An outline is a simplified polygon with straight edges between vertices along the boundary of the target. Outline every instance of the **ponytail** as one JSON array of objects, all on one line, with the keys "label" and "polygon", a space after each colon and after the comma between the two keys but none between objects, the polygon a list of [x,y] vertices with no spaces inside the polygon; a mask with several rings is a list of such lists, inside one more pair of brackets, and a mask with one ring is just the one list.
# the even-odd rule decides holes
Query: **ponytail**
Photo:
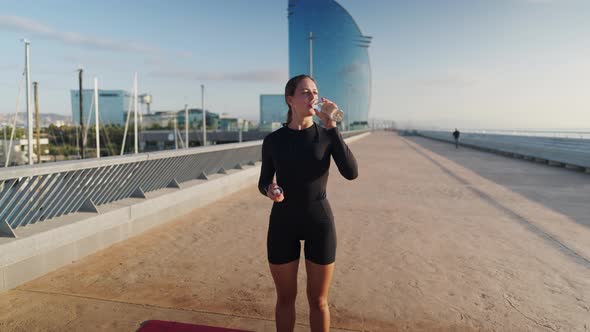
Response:
[{"label": "ponytail", "polygon": [[285,123],[282,125],[287,126],[292,120],[292,111],[290,107],[289,108],[287,116],[287,119]]}]

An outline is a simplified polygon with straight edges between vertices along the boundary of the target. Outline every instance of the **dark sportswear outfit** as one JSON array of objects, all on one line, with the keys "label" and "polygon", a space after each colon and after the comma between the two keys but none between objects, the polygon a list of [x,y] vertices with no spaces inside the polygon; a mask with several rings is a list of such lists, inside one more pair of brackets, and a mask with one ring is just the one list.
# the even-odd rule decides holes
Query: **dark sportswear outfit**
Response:
[{"label": "dark sportswear outfit", "polygon": [[281,202],[274,202],[271,212],[267,238],[267,247],[268,259],[271,264],[284,264],[300,258],[301,240],[305,241],[304,253],[306,259],[318,264],[329,264],[335,262],[336,234],[332,212],[326,196],[326,188],[331,155],[334,159],[341,174],[349,180],[355,179],[358,173],[356,160],[336,128],[326,129],[314,123],[311,127],[301,130],[294,130],[285,126],[268,135],[264,140],[262,148],[262,165],[258,186],[261,193],[266,197],[266,189],[272,182],[276,171],[276,182],[284,191],[285,199]]},{"label": "dark sportswear outfit", "polygon": [[457,129],[452,133],[454,134],[452,134],[455,140],[455,143],[457,149],[458,147],[458,143],[460,135],[460,133]]}]

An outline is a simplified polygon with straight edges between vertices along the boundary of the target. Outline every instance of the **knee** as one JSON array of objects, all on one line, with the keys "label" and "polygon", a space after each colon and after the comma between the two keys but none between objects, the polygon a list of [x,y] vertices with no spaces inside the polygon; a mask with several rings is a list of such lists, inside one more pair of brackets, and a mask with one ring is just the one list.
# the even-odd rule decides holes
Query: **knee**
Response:
[{"label": "knee", "polygon": [[310,305],[310,310],[321,311],[321,312],[328,311],[328,301],[327,297],[308,297],[309,307]]}]

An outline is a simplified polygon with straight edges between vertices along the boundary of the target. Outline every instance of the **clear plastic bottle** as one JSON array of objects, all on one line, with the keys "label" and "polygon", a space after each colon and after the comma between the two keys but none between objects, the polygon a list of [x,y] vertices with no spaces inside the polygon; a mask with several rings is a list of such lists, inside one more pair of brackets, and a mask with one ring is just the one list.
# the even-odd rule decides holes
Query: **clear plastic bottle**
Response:
[{"label": "clear plastic bottle", "polygon": [[327,113],[332,112],[331,117],[332,120],[336,122],[342,122],[344,118],[344,114],[342,110],[337,108],[338,109],[333,110],[333,111],[327,107],[324,107],[325,103],[321,102],[321,98],[319,98],[317,102],[314,105],[314,110],[315,108],[318,112],[322,112]]}]

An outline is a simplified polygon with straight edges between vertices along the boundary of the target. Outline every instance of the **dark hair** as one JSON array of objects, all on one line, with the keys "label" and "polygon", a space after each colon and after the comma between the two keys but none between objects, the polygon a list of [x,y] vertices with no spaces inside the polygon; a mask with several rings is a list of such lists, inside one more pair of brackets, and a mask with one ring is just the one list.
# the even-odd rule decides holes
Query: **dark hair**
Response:
[{"label": "dark hair", "polygon": [[287,126],[292,120],[292,112],[291,107],[288,103],[287,100],[287,96],[293,96],[299,83],[304,79],[309,79],[313,81],[313,82],[317,84],[315,80],[310,76],[308,75],[303,74],[291,78],[287,83],[285,87],[285,101],[289,109],[286,122],[282,125]]}]

